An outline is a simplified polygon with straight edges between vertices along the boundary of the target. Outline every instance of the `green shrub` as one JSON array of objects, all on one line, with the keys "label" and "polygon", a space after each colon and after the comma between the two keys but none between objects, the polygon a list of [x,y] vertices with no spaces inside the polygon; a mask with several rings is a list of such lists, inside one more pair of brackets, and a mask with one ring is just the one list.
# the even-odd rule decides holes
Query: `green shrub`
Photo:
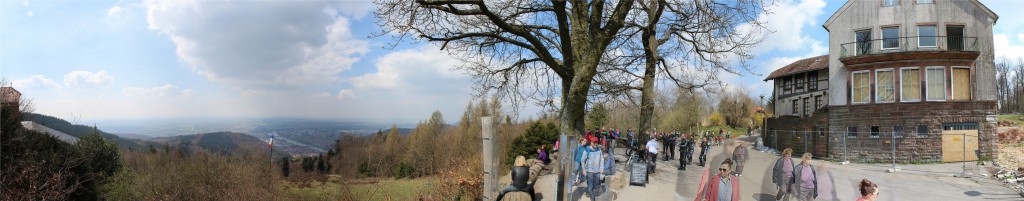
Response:
[{"label": "green shrub", "polygon": [[517,156],[521,155],[529,159],[538,157],[537,149],[543,145],[547,145],[550,149],[558,138],[558,126],[550,122],[535,122],[528,127],[524,135],[514,138],[511,144],[506,144],[509,148],[507,154],[507,164],[512,164]]},{"label": "green shrub", "polygon": [[411,178],[415,172],[415,168],[410,164],[404,163],[399,163],[394,169],[394,173],[395,178],[399,179],[408,177]]},{"label": "green shrub", "polygon": [[373,174],[373,170],[371,169],[369,164],[368,161],[364,161],[358,165],[358,174],[361,176],[374,176]]}]

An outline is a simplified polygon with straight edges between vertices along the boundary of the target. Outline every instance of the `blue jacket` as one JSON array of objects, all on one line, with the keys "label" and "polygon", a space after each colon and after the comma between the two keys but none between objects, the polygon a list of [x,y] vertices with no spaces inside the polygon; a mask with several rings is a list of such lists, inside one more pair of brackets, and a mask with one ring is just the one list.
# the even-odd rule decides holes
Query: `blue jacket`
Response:
[{"label": "blue jacket", "polygon": [[581,159],[584,151],[587,149],[586,146],[584,146],[580,144],[578,144],[576,149],[574,153],[574,161],[578,163],[581,162]]}]

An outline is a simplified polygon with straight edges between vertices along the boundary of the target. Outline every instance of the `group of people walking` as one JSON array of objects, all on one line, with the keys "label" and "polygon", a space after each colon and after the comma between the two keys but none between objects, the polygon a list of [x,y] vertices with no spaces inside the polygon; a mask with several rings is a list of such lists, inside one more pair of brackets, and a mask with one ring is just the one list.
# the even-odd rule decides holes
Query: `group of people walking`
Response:
[{"label": "group of people walking", "polygon": [[[637,147],[633,149],[646,150],[646,154],[642,157],[648,162],[649,173],[656,173],[657,157],[660,152],[663,161],[676,160],[676,148],[678,148],[679,158],[678,156],[679,164],[678,170],[686,170],[686,166],[696,162],[700,166],[705,166],[707,161],[707,156],[711,147],[721,143],[723,135],[712,135],[710,131],[704,133],[704,135],[680,133],[681,132],[663,133],[659,133],[651,131],[647,134],[651,137],[643,147]],[[742,156],[732,159],[737,163],[738,167],[742,167],[742,163],[746,161],[737,159],[745,159],[746,153],[746,149],[739,152]],[[693,156],[699,150],[697,161],[694,161]],[[719,133],[726,133],[724,130]],[[632,136],[629,136],[632,141]]]},{"label": "group of people walking", "polygon": [[603,129],[599,132],[588,132],[584,137],[579,139],[579,144],[574,151],[574,169],[573,173],[577,175],[573,185],[586,182],[586,194],[590,196],[593,201],[605,190],[602,180],[604,176],[614,175],[615,171],[615,161],[613,157],[615,141],[621,137],[618,130],[607,130]]},{"label": "group of people walking", "polygon": [[[677,159],[675,153],[678,147],[679,170],[686,170],[686,166],[695,162],[700,166],[705,166],[710,148],[716,144],[723,144],[724,139],[716,139],[725,135],[694,135],[676,132],[668,133],[659,133],[652,131],[644,134],[651,137],[642,146],[637,135],[631,129],[626,132],[625,139],[628,149],[626,155],[639,154],[648,165],[648,173],[656,175],[658,154],[662,154],[664,161]],[[577,176],[573,184],[586,183],[586,194],[594,201],[604,192],[603,178],[614,174],[615,165],[613,148],[616,140],[622,138],[618,130],[603,130],[589,132],[579,139],[579,145],[574,150],[573,174]],[[778,189],[775,200],[814,200],[818,195],[818,185],[817,170],[811,163],[813,154],[807,153],[802,154],[797,164],[792,157],[793,149],[787,148],[775,162],[771,172],[772,182]],[[742,142],[737,142],[731,156],[719,165],[717,174],[710,174],[711,168],[706,168],[698,186],[697,200],[727,201],[740,200],[739,194],[740,190],[739,179],[749,158],[747,145]],[[857,200],[872,201],[878,196],[878,186],[865,178],[859,185],[861,196]],[[693,154],[700,150],[697,160],[693,161]],[[513,168],[513,179],[518,178],[517,171]],[[538,152],[544,151],[543,146]]]}]

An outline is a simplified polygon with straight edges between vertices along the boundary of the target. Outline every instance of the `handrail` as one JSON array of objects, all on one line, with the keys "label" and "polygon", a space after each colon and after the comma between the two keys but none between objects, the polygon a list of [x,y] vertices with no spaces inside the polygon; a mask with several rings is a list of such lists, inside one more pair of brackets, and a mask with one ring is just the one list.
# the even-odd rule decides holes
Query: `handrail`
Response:
[{"label": "handrail", "polygon": [[841,44],[840,57],[845,57],[875,54],[914,51],[979,51],[978,37],[944,36],[911,36],[907,37],[876,39]]}]

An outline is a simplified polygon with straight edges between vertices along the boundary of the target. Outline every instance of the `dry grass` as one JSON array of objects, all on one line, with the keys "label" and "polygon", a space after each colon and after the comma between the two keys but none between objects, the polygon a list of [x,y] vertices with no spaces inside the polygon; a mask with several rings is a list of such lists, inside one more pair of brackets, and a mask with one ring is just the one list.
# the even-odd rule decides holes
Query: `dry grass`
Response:
[{"label": "dry grass", "polygon": [[414,179],[367,178],[343,182],[339,176],[332,175],[325,181],[313,181],[308,183],[290,182],[282,182],[281,187],[288,197],[297,200],[405,200],[416,200],[422,192],[429,192],[437,181],[437,177],[426,177]]},{"label": "dry grass", "polygon": [[214,155],[201,152],[192,154],[184,154],[171,151],[170,153],[160,152],[155,153],[143,152],[122,152],[125,169],[115,175],[111,182],[104,186],[104,198],[108,200],[284,200],[288,199],[276,187],[276,183],[280,182],[278,166],[271,164],[265,154],[242,154],[231,156]]},{"label": "dry grass", "polygon": [[1012,169],[1024,168],[1024,131],[1017,127],[1009,128],[998,129],[998,141],[999,157],[994,161],[997,163],[1005,167]]}]

